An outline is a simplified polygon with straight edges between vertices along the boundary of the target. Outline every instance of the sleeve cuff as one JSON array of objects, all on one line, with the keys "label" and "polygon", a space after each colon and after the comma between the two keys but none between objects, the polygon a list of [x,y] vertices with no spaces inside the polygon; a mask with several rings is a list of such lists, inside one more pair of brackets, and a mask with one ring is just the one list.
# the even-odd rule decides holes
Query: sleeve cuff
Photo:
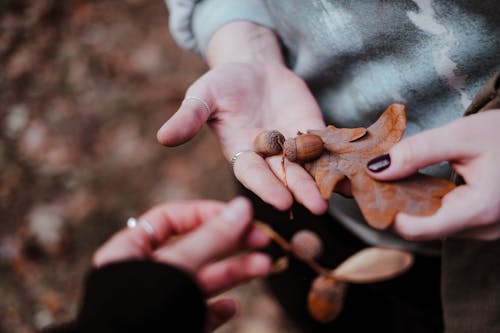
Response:
[{"label": "sleeve cuff", "polygon": [[215,32],[224,25],[230,22],[240,20],[247,21],[273,29],[274,27],[266,6],[262,0],[206,0],[197,2],[192,0],[166,0],[168,6],[170,10],[170,19],[169,23],[172,36],[180,46],[186,49],[205,55],[207,45],[210,39]]},{"label": "sleeve cuff", "polygon": [[206,314],[205,301],[201,291],[189,275],[177,268],[150,261],[131,261],[111,264],[90,272],[87,278],[86,288],[81,309],[77,319],[78,332],[117,332],[121,331],[134,332],[151,332],[184,330],[188,332],[202,332],[204,327]]},{"label": "sleeve cuff", "polygon": [[226,24],[237,20],[247,21],[273,29],[274,25],[265,5],[262,0],[205,0],[196,5],[193,13],[192,26],[193,33],[198,52],[205,56],[208,43],[213,34],[220,28]]}]

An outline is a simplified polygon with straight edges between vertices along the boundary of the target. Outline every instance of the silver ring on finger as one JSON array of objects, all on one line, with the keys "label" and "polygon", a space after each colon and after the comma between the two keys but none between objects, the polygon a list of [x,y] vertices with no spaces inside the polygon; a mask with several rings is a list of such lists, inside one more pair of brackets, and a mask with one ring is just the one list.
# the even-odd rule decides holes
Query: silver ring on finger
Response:
[{"label": "silver ring on finger", "polygon": [[186,96],[182,102],[180,103],[183,104],[184,104],[190,101],[196,101],[202,104],[204,108],[208,113],[209,117],[212,113],[211,109],[208,103],[202,98],[195,96]]},{"label": "silver ring on finger", "polygon": [[153,243],[153,245],[156,244],[156,238],[155,231],[153,227],[146,219],[142,218],[140,218],[138,222],[137,219],[133,217],[130,217],[127,221],[126,223],[128,228],[134,228],[138,225],[140,225],[144,231],[148,234],[151,239]]},{"label": "silver ring on finger", "polygon": [[255,152],[251,149],[244,149],[246,150],[242,150],[238,151],[232,156],[230,161],[231,167],[233,170],[234,172],[234,166],[239,156],[240,156],[245,153],[252,152],[252,153]]}]

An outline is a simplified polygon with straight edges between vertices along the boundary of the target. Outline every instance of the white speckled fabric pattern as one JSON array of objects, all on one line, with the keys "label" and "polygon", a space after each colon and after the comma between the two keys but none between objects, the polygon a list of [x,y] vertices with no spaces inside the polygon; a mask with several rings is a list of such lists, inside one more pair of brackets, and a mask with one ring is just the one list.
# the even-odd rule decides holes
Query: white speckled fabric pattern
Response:
[{"label": "white speckled fabric pattern", "polygon": [[[314,1],[292,0],[281,1],[273,0],[231,1],[231,10],[222,9],[230,1],[222,0],[206,0],[195,6],[196,1],[186,1],[203,13],[190,17],[194,19],[189,26],[198,28],[190,30],[192,35],[199,35],[197,45],[205,45],[213,32],[222,25],[242,16],[253,22],[266,21],[265,25],[274,28],[283,42],[289,67],[305,80],[319,103],[326,121],[340,127],[370,126],[390,103],[399,102],[406,104],[408,115],[407,137],[423,130],[440,126],[460,117],[482,85],[500,69],[500,5],[498,0],[470,1],[466,0],[381,0],[373,1],[319,0]],[[354,202],[335,196],[330,204],[331,212],[348,228],[370,244],[400,246],[422,253],[440,253],[434,245],[409,243],[392,234],[373,230],[365,224]],[[424,169],[424,172],[443,177],[449,176],[450,167],[444,163]],[[172,32],[179,38],[182,34],[181,24]],[[183,0],[169,0],[172,4]],[[203,26],[198,22],[204,17]],[[179,9],[171,8],[174,13]]]}]

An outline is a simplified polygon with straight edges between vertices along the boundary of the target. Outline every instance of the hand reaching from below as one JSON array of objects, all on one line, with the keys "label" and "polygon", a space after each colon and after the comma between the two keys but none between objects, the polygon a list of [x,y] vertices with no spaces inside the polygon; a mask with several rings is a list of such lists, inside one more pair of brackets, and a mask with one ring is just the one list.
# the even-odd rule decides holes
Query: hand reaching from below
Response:
[{"label": "hand reaching from below", "polygon": [[325,125],[317,103],[302,79],[297,76],[280,63],[227,63],[209,71],[195,82],[188,90],[186,95],[201,98],[208,103],[210,114],[202,102],[195,99],[187,99],[179,109],[161,128],[158,133],[158,140],[163,144],[169,146],[177,146],[191,139],[202,127],[207,122],[216,134],[221,144],[225,156],[229,161],[235,153],[242,151],[234,164],[234,172],[237,179],[246,187],[255,193],[263,200],[279,209],[284,210],[290,207],[294,198],[312,212],[318,214],[325,212],[327,204],[320,194],[311,176],[298,164],[287,162],[287,180],[291,194],[282,183],[281,157],[275,156],[264,159],[251,151],[254,138],[263,129],[277,129],[287,137],[296,135],[297,131],[305,131],[309,129],[323,129]]},{"label": "hand reaching from below", "polygon": [[[145,228],[137,227],[124,229],[116,234],[96,251],[93,259],[94,265],[98,267],[118,261],[138,259],[150,259],[182,269],[192,275],[208,298],[248,280],[266,275],[271,267],[271,261],[268,256],[258,253],[249,253],[238,256],[227,257],[238,252],[254,249],[264,246],[269,242],[269,238],[261,231],[251,226],[252,214],[251,206],[246,199],[238,198],[227,204],[214,201],[196,201],[169,203],[155,207],[140,217],[150,224],[154,231],[151,236]],[[230,299],[219,299],[208,304],[208,313],[207,332],[210,332],[231,318],[235,313],[235,302]],[[179,238],[169,242],[173,236],[180,236]]]},{"label": "hand reaching from below", "polygon": [[496,240],[500,238],[500,110],[492,110],[487,112],[466,117],[442,127],[426,131],[401,141],[392,148],[388,155],[368,163],[368,170],[373,177],[382,180],[391,180],[401,178],[416,172],[419,168],[440,162],[449,161],[456,172],[464,178],[466,185],[459,186],[445,196],[440,209],[431,216],[420,217],[399,213],[394,224],[394,230],[405,238],[412,240],[436,239],[451,236],[472,238],[482,240]]}]

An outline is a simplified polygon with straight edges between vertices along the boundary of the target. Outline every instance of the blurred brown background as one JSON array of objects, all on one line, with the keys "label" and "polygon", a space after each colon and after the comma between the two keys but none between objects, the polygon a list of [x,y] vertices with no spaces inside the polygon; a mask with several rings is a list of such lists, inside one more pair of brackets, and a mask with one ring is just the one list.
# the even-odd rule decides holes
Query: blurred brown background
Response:
[{"label": "blurred brown background", "polygon": [[[212,133],[206,128],[192,142],[177,148],[164,148],[156,142],[156,131],[176,109],[183,97],[185,88],[207,69],[199,57],[181,50],[173,42],[168,31],[168,13],[162,0],[93,1],[73,0],[1,0],[0,6],[0,332],[29,332],[69,319],[75,314],[82,281],[92,253],[110,234],[122,227],[127,217],[136,215],[158,202],[177,199],[204,198],[227,200],[237,194],[232,174]],[[260,282],[232,291],[240,300],[242,308],[240,318],[218,332],[291,332],[278,308],[263,290]]]}]

